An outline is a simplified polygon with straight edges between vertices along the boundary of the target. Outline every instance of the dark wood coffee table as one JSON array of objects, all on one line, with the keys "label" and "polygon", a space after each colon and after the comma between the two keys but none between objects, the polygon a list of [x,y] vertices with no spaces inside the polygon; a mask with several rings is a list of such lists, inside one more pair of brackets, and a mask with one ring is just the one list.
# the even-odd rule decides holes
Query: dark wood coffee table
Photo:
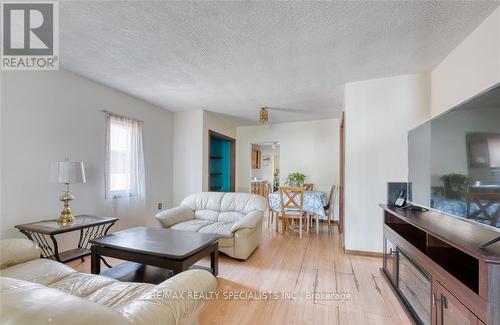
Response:
[{"label": "dark wood coffee table", "polygon": [[[177,274],[191,268],[200,268],[209,270],[216,277],[218,273],[218,237],[214,235],[160,228],[148,227],[135,227],[91,240],[91,273],[105,275],[125,281],[136,281],[157,283],[167,278],[173,274]],[[100,268],[101,255],[136,263],[128,263],[115,266],[101,273]],[[209,269],[194,264],[210,254],[211,265]],[[163,271],[163,275],[157,275]]]}]

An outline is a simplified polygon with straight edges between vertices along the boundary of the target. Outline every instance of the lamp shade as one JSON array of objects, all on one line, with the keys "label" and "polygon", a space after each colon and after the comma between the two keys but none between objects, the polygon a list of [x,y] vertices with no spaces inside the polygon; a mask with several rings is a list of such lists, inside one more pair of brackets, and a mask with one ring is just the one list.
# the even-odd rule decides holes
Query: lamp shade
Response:
[{"label": "lamp shade", "polygon": [[56,183],[84,183],[86,182],[83,162],[60,161],[58,162],[54,162],[51,164],[49,176],[49,182]]}]

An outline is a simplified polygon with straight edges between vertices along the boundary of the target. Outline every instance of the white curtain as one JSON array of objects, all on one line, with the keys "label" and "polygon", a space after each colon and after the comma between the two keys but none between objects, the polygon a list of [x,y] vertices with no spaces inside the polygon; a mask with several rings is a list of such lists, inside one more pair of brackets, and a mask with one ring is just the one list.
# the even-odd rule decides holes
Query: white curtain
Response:
[{"label": "white curtain", "polygon": [[106,149],[105,172],[106,199],[123,198],[136,198],[141,199],[145,197],[145,178],[142,133],[142,121],[121,116],[106,112]]}]

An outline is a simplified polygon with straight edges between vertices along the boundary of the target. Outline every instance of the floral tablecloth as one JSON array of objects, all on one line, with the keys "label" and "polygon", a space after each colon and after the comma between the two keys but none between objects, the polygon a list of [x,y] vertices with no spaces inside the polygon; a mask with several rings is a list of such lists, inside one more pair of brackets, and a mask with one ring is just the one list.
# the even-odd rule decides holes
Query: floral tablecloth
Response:
[{"label": "floral tablecloth", "polygon": [[[327,197],[325,193],[320,191],[305,191],[303,200],[304,210],[310,212],[315,213],[324,218],[325,214],[324,208],[328,203]],[[280,202],[280,196],[279,192],[274,192],[269,195],[269,200],[270,208],[275,211],[279,212],[281,211]],[[297,204],[298,202],[298,195],[297,198]]]}]

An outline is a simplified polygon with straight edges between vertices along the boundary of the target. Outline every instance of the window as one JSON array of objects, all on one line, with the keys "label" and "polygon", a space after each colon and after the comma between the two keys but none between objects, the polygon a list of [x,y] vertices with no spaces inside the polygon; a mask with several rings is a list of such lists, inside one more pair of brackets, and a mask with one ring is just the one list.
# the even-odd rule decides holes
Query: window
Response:
[{"label": "window", "polygon": [[143,151],[142,138],[142,122],[137,120],[106,112],[106,152],[105,173],[106,199],[119,198],[125,197],[132,198],[143,198],[145,195],[145,180]]}]

